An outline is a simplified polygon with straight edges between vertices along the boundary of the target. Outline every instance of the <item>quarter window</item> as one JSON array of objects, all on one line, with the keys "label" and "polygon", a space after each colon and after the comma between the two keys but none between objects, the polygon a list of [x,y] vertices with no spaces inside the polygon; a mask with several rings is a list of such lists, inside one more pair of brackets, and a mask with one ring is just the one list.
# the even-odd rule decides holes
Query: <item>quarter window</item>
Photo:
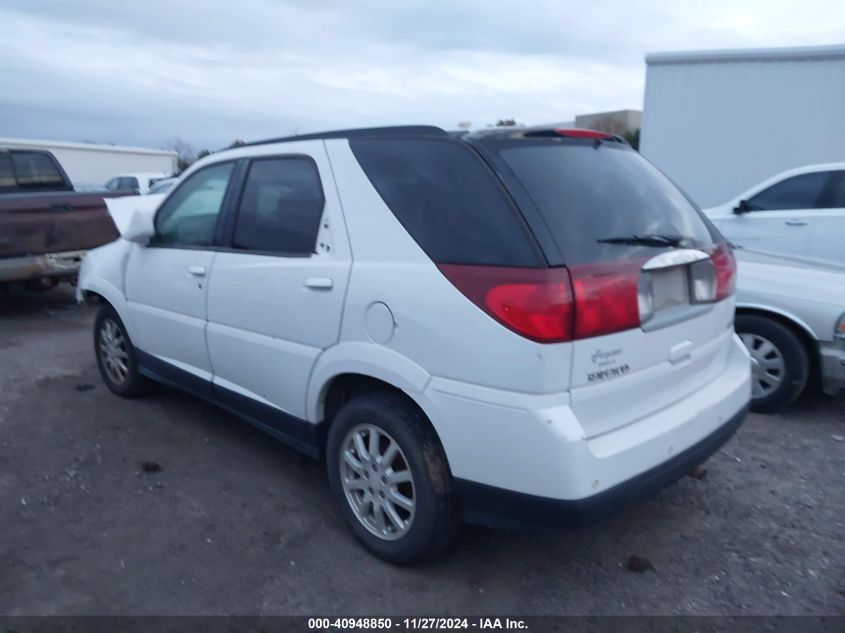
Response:
[{"label": "quarter window", "polygon": [[461,141],[421,139],[355,139],[349,142],[352,150],[367,176],[385,203],[406,230],[432,260],[438,263],[519,266],[537,266],[538,259],[526,232],[500,184],[475,152]]},{"label": "quarter window", "polygon": [[748,204],[751,210],[778,210],[809,209],[818,208],[823,189],[831,172],[814,172],[791,177],[777,183],[759,193],[748,200]]},{"label": "quarter window", "polygon": [[298,157],[284,157],[254,160],[250,166],[239,206],[232,246],[237,249],[295,255],[307,255],[314,252],[324,205],[324,199],[318,171],[310,159]]},{"label": "quarter window", "polygon": [[152,244],[156,246],[209,246],[213,243],[216,224],[229,183],[234,165],[231,161],[213,165],[199,170],[190,176],[165,202],[156,214],[156,234]]}]

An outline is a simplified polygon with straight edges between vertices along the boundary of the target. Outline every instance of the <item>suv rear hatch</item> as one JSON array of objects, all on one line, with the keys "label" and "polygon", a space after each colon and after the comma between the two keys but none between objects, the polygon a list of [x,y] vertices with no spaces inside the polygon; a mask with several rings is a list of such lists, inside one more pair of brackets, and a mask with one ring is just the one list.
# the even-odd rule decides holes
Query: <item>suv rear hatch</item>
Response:
[{"label": "suv rear hatch", "polygon": [[689,395],[717,377],[727,361],[732,330],[735,263],[730,248],[703,215],[673,183],[618,137],[585,130],[527,130],[471,135],[466,138],[498,173],[526,220],[541,247],[551,270],[568,272],[571,309],[566,314],[569,330],[557,341],[572,341],[571,393],[572,407],[590,437],[597,436],[652,414]]}]

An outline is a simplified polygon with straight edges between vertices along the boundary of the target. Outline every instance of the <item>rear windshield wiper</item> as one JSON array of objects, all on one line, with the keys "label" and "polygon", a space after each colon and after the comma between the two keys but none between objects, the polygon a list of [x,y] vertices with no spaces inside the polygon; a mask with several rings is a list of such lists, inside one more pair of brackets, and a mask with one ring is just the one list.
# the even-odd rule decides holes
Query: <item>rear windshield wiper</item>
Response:
[{"label": "rear windshield wiper", "polygon": [[689,238],[676,236],[668,236],[657,234],[648,234],[644,235],[636,235],[612,237],[595,240],[600,243],[634,245],[638,245],[652,247],[671,247],[686,246],[692,244],[693,240]]}]

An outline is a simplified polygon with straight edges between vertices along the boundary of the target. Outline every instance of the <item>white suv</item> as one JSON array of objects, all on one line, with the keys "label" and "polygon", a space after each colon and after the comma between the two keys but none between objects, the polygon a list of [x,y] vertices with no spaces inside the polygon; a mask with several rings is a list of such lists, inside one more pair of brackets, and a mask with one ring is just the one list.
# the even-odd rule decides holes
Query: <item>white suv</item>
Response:
[{"label": "white suv", "polygon": [[675,481],[714,452],[742,422],[750,399],[750,356],[733,332],[735,258],[716,230],[666,178],[618,137],[585,130],[527,129],[494,130],[457,137],[433,127],[402,127],[325,133],[262,142],[214,154],[192,166],[154,214],[137,211],[122,239],[90,253],[80,275],[80,294],[103,301],[95,326],[95,350],[105,384],[118,395],[138,396],[148,379],[176,386],[214,402],[305,453],[325,458],[332,490],[357,537],[377,555],[394,562],[411,562],[449,544],[461,520],[491,524],[582,524],[599,520]]}]

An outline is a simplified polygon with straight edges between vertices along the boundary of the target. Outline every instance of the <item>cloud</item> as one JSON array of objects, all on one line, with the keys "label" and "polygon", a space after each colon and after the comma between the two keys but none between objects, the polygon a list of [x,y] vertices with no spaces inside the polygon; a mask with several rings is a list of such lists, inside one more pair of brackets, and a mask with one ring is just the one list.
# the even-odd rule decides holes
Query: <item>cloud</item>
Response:
[{"label": "cloud", "polygon": [[509,116],[528,123],[566,120],[581,112],[641,107],[644,77],[643,55],[648,51],[731,47],[825,44],[845,41],[845,4],[834,0],[806,0],[796,12],[795,3],[777,0],[738,2],[726,0],[699,3],[665,0],[643,3],[616,1],[462,1],[355,2],[243,0],[233,3],[149,0],[139,3],[3,0],[0,13],[5,35],[0,41],[0,135],[156,145],[177,135],[200,147],[221,147],[234,138],[249,139],[337,127],[427,122],[451,128],[462,119],[481,125]]}]

